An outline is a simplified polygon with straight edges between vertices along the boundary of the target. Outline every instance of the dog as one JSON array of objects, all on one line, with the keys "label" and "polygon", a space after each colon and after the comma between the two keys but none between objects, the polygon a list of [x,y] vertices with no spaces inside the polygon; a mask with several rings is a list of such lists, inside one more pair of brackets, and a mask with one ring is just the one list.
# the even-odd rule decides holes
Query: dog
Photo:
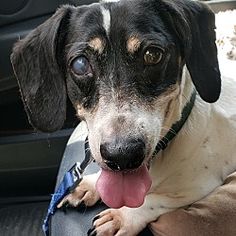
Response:
[{"label": "dog", "polygon": [[25,38],[15,44],[11,58],[27,114],[32,125],[42,131],[51,132],[61,128],[66,116],[66,104],[68,96],[74,106],[79,118],[86,123],[88,131],[88,139],[92,155],[101,168],[99,173],[86,176],[73,192],[63,199],[58,208],[68,203],[76,208],[82,202],[87,206],[92,206],[101,198],[110,208],[97,215],[87,235],[136,235],[150,223],[157,220],[160,215],[191,204],[207,195],[222,184],[227,175],[233,172],[236,168],[235,148],[236,144],[236,78],[228,79],[221,76],[217,56],[214,14],[205,4],[196,1],[182,0],[173,1],[169,0],[122,0],[118,1],[104,1],[86,6],[76,7],[67,5],[60,7],[52,17],[33,31]]}]

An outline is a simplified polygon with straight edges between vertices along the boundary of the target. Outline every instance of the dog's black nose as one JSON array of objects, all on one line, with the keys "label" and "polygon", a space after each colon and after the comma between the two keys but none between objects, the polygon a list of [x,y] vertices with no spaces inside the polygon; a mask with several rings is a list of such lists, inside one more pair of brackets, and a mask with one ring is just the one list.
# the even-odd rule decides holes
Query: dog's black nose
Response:
[{"label": "dog's black nose", "polygon": [[140,139],[131,139],[127,140],[115,140],[111,142],[106,142],[100,145],[100,152],[103,159],[107,166],[113,170],[129,170],[138,168],[142,163],[144,159],[145,155],[145,143]]}]

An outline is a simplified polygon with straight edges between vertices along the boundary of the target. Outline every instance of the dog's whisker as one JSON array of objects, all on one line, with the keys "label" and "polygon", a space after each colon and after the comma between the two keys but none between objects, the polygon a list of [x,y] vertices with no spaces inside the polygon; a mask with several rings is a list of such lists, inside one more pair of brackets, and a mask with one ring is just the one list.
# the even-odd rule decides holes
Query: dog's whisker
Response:
[{"label": "dog's whisker", "polygon": [[[160,143],[158,143],[157,146],[158,149],[162,149],[162,147]],[[154,155],[156,155],[156,149],[154,152]]]},{"label": "dog's whisker", "polygon": [[162,129],[168,132],[170,132],[174,134],[175,136],[177,134],[175,130],[171,128],[163,127],[162,128]]},{"label": "dog's whisker", "polygon": [[168,131],[175,135],[177,135],[176,131],[172,129],[171,129]]},{"label": "dog's whisker", "polygon": [[189,100],[184,93],[183,95],[182,93],[182,97],[187,101],[189,101]]},{"label": "dog's whisker", "polygon": [[165,145],[165,142],[162,140],[161,140],[158,142],[162,144]]},{"label": "dog's whisker", "polygon": [[[163,139],[167,141],[168,143],[169,141],[169,139],[167,137],[163,137]],[[162,141],[163,143],[165,142],[163,141]]]}]

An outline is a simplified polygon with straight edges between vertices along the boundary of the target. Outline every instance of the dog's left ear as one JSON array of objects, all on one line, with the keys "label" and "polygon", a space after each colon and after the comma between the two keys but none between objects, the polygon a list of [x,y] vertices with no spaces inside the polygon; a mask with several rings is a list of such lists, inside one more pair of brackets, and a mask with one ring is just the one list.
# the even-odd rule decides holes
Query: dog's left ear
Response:
[{"label": "dog's left ear", "polygon": [[220,95],[221,89],[221,79],[217,56],[217,50],[215,42],[216,38],[215,33],[215,15],[209,8],[207,5],[196,1],[184,0],[173,1],[171,0],[161,0],[161,15],[163,19],[168,25],[168,27],[177,37],[181,46],[182,51],[182,55],[185,59],[187,67],[190,73],[193,82],[201,98],[207,102],[211,103],[217,101]]}]

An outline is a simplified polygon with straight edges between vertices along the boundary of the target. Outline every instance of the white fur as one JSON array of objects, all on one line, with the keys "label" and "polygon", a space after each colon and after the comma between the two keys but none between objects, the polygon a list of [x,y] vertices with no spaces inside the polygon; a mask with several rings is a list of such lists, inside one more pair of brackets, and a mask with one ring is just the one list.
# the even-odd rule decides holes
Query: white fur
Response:
[{"label": "white fur", "polygon": [[[213,104],[206,103],[197,96],[194,107],[187,121],[184,126],[175,138],[164,151],[160,152],[156,158],[152,161],[150,172],[153,182],[150,192],[146,197],[145,202],[141,207],[132,209],[125,207],[109,210],[102,213],[102,220],[106,218],[113,218],[113,223],[109,220],[104,222],[101,227],[97,227],[97,235],[102,235],[106,234],[106,229],[115,231],[119,230],[119,235],[136,235],[149,223],[155,220],[162,214],[190,204],[200,199],[209,194],[212,190],[221,185],[226,177],[236,169],[236,159],[235,155],[236,137],[236,98],[235,94],[236,88],[236,78],[230,78],[222,77],[222,93],[219,101]],[[186,97],[189,98],[193,86],[187,71],[184,72],[183,85],[182,98]],[[184,103],[180,105],[175,117],[179,116],[179,112],[183,109]],[[99,224],[95,220],[94,225]],[[92,175],[97,178],[99,175]]]},{"label": "white fur", "polygon": [[[187,121],[179,133],[171,142],[166,149],[158,154],[151,163],[150,169],[150,173],[152,180],[152,187],[146,197],[143,205],[138,208],[131,208],[123,207],[119,209],[109,209],[100,213],[100,218],[93,223],[96,228],[97,236],[102,235],[132,236],[137,234],[149,223],[154,221],[162,214],[190,204],[204,197],[213,191],[217,187],[221,185],[227,176],[236,170],[236,98],[236,76],[233,69],[236,67],[236,62],[228,59],[219,52],[219,60],[222,76],[222,92],[219,100],[213,104],[205,103],[198,95],[192,111]],[[90,145],[92,150],[98,163],[102,162],[99,152],[100,139],[99,135],[95,135],[103,132],[103,136],[113,132],[112,125],[116,120],[118,114],[122,114],[126,119],[126,123],[122,124],[126,133],[140,131],[135,129],[130,131],[129,124],[138,127],[142,124],[148,134],[143,134],[148,138],[150,143],[156,143],[159,135],[163,137],[163,130],[160,134],[160,127],[164,125],[168,127],[179,119],[181,111],[190,97],[193,89],[193,85],[185,66],[180,89],[180,95],[173,107],[171,117],[166,124],[163,124],[163,119],[160,115],[165,109],[164,105],[160,102],[158,109],[149,114],[144,108],[140,113],[140,106],[136,111],[135,107],[123,105],[121,110],[117,110],[116,102],[119,101],[118,95],[112,94],[112,102],[107,104],[107,101],[100,101],[98,112],[91,120],[88,113],[86,120],[90,132],[94,132],[90,137]],[[91,188],[96,181],[99,175],[92,175],[86,180],[88,184],[82,182],[77,188],[77,192],[81,191],[81,185],[88,190],[95,194],[92,197],[93,201],[98,199],[98,195]],[[110,20],[105,9],[103,9],[104,22],[104,27],[108,33]],[[72,205],[79,202],[78,198],[69,196],[69,199]]]},{"label": "white fur", "polygon": [[103,17],[103,26],[107,33],[108,35],[110,31],[111,19],[110,13],[109,9],[107,9],[102,6],[101,7],[100,6]]}]

